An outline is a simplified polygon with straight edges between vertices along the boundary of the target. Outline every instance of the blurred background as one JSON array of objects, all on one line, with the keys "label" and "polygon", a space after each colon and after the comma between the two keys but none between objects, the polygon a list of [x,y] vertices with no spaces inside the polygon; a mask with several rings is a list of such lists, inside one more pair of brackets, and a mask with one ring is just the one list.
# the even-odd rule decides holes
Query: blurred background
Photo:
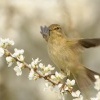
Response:
[{"label": "blurred background", "polygon": [[[45,65],[50,64],[54,65],[53,64],[49,58],[48,55],[45,41],[42,37],[40,33],[40,26],[49,25],[55,23],[60,24],[64,30],[67,36],[75,38],[81,37],[84,38],[100,38],[100,0],[0,0],[0,37],[3,38],[7,38],[11,39],[15,41],[15,43],[14,47],[11,47],[11,52],[16,46],[16,48],[25,50],[25,59],[27,63],[30,63],[32,59],[39,57]],[[28,80],[28,76],[29,72],[25,69],[23,72],[22,76],[18,77],[16,75],[12,68],[8,68],[5,59],[5,57],[1,58],[0,59],[0,100],[58,100],[58,94],[48,89],[44,91],[45,84],[44,86],[45,81],[44,80],[30,81]],[[98,48],[86,50],[82,55],[82,62],[89,68],[98,72],[100,72],[100,47],[96,47]]]}]

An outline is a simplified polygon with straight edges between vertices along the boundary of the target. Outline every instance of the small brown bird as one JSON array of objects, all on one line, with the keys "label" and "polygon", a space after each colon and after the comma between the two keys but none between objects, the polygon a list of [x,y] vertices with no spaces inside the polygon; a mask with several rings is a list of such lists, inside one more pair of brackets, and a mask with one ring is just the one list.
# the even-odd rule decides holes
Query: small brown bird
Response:
[{"label": "small brown bird", "polygon": [[76,81],[77,84],[80,90],[84,96],[84,99],[85,100],[85,99],[90,100],[90,97],[93,96],[94,92],[95,92],[94,88],[94,84],[93,83],[95,80],[94,75],[100,75],[100,74],[97,73],[87,68],[83,65],[81,63],[79,55],[84,49],[84,48],[88,48],[95,47],[100,45],[100,38],[90,39],[72,39],[71,37],[71,39],[66,36],[62,30],[61,26],[57,24],[53,24],[48,27],[44,26],[46,27],[41,27],[41,33],[47,42],[48,50],[49,55],[51,59],[58,68],[66,74],[66,76],[68,75],[72,75]]}]

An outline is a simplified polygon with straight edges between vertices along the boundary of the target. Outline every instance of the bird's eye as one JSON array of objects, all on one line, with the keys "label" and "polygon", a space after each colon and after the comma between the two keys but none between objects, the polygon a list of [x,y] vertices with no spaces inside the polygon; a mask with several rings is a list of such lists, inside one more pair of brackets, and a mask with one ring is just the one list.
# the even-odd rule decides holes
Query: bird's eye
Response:
[{"label": "bird's eye", "polygon": [[60,28],[61,27],[57,27],[53,30],[59,30]]},{"label": "bird's eye", "polygon": [[57,28],[57,30],[61,28],[57,27],[56,30]]}]

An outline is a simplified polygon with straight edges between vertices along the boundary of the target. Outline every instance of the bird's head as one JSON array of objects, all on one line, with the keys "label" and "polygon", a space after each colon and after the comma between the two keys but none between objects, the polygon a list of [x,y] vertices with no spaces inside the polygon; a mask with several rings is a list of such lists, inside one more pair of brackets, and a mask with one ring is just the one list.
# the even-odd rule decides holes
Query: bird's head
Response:
[{"label": "bird's head", "polygon": [[61,34],[62,31],[61,26],[57,24],[53,24],[48,27],[49,28],[49,32],[60,32]]},{"label": "bird's head", "polygon": [[45,38],[46,41],[48,41],[49,37],[53,35],[61,35],[62,31],[61,26],[57,24],[53,24],[48,27],[46,26],[42,27],[41,25],[41,32],[40,33],[42,34],[43,38]]}]

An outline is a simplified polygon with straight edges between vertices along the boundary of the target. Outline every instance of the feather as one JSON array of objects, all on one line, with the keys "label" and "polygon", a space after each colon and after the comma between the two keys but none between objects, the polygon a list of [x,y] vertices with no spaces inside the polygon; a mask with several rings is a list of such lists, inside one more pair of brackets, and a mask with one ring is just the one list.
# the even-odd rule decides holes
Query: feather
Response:
[{"label": "feather", "polygon": [[78,40],[78,43],[82,46],[86,48],[88,48],[95,47],[100,45],[100,38],[97,38],[93,39],[82,39]]}]

